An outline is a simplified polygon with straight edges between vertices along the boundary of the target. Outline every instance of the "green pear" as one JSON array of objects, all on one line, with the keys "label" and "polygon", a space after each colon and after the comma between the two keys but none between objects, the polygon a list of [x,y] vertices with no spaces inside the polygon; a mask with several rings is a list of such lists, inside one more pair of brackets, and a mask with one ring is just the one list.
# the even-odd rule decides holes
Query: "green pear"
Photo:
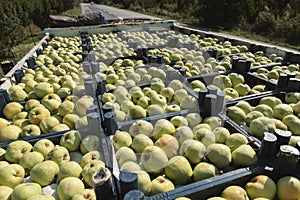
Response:
[{"label": "green pear", "polygon": [[285,177],[281,177],[277,182],[277,197],[279,200],[292,199],[299,199],[300,197],[300,181],[298,178],[291,176],[283,176]]},{"label": "green pear", "polygon": [[137,172],[138,178],[138,182],[139,190],[143,192],[146,195],[150,195],[151,187],[152,185],[151,180],[149,175],[146,171],[140,170],[139,171],[135,171],[136,174]]},{"label": "green pear", "polygon": [[256,164],[258,160],[257,155],[253,148],[250,145],[244,144],[242,145],[241,145],[232,152],[232,161],[234,166],[239,167],[247,167]]},{"label": "green pear", "polygon": [[137,101],[137,105],[138,105],[144,108],[145,109],[149,106],[150,102],[150,98],[146,96],[144,96],[140,97]]},{"label": "green pear", "polygon": [[[155,91],[159,94],[162,89],[165,88],[165,84],[163,82],[157,81],[159,82],[151,82],[150,87],[151,89]],[[169,85],[168,87],[170,87]]]},{"label": "green pear", "polygon": [[267,91],[266,90],[266,86],[265,85],[257,84],[259,85],[254,85],[256,86],[252,87],[252,91],[255,91],[259,93]]},{"label": "green pear", "polygon": [[147,115],[145,108],[144,110],[143,107],[136,105],[135,105],[131,107],[130,108],[128,112],[128,114],[131,120],[132,119],[145,118]]},{"label": "green pear", "polygon": [[249,103],[249,102],[242,100],[238,102],[235,106],[240,108],[244,111],[246,115],[252,111],[252,107]]},{"label": "green pear", "polygon": [[125,113],[129,113],[127,112],[131,109],[130,108],[134,106],[134,104],[131,100],[127,99],[129,100],[125,100],[121,103],[120,107],[121,111],[124,111]]},{"label": "green pear", "polygon": [[298,92],[288,92],[287,94],[286,92],[285,99],[285,103],[289,104],[292,103],[296,103],[300,101],[300,93]]},{"label": "green pear", "polygon": [[32,196],[26,200],[54,200],[56,199],[52,196],[46,195],[36,195]]},{"label": "green pear", "polygon": [[164,151],[160,148],[156,146],[147,146],[143,151],[141,155],[141,164],[145,171],[149,172],[150,173],[158,174],[161,173],[166,166],[168,161],[168,158]]},{"label": "green pear", "polygon": [[70,113],[72,114],[67,114],[63,117],[62,122],[63,123],[69,126],[70,129],[74,129],[76,125],[76,123],[79,119],[80,121],[80,116],[76,114]]},{"label": "green pear", "polygon": [[20,140],[10,142],[6,149],[5,158],[8,161],[12,163],[19,163],[20,158],[28,152],[29,152],[32,150],[32,146],[29,142]]},{"label": "green pear", "polygon": [[126,162],[130,161],[137,162],[137,157],[135,153],[131,148],[123,146],[124,147],[122,147],[116,151],[116,158],[119,165],[120,166],[121,166]]},{"label": "green pear", "polygon": [[40,130],[39,126],[33,124],[29,124],[22,128],[21,137],[37,136],[41,134],[41,130]]},{"label": "green pear", "polygon": [[276,129],[287,130],[288,130],[288,127],[280,120],[275,118],[271,118],[271,119],[275,125]]},{"label": "green pear", "polygon": [[259,117],[251,121],[250,126],[250,130],[251,134],[252,134],[257,137],[261,139],[263,138],[265,132],[267,132],[274,133],[274,132],[276,128],[275,124],[270,118],[266,117]]},{"label": "green pear", "polygon": [[34,87],[34,90],[33,90],[36,95],[40,98],[42,98],[48,94],[50,94],[54,92],[53,87],[50,83],[43,82],[39,82],[41,83],[37,83]]},{"label": "green pear", "polygon": [[160,176],[156,177],[156,178],[152,180],[151,189],[151,195],[153,195],[169,191],[175,189],[174,184],[170,180],[165,177],[161,176]]},{"label": "green pear", "polygon": [[271,107],[267,105],[263,104],[258,104],[260,105],[255,106],[253,110],[254,111],[258,111],[262,113],[265,117],[272,117],[273,115],[273,111]]},{"label": "green pear", "polygon": [[175,104],[170,104],[172,105],[168,105],[165,107],[165,111],[166,113],[175,112],[179,112],[181,109],[179,105]]},{"label": "green pear", "polygon": [[180,104],[185,97],[189,95],[188,94],[187,90],[186,90],[182,88],[182,89],[175,90],[174,99],[176,102]]},{"label": "green pear", "polygon": [[198,100],[194,97],[192,95],[189,95],[185,96],[182,100],[181,102],[180,100],[180,107],[183,109],[194,109],[198,107]]},{"label": "green pear", "polygon": [[60,181],[60,182],[57,187],[57,193],[60,200],[68,200],[70,199],[77,194],[79,194],[83,192],[85,188],[84,185],[84,183],[79,178],[73,177],[68,177]]},{"label": "green pear", "polygon": [[42,186],[44,186],[48,185],[53,182],[55,178],[59,171],[59,167],[57,163],[53,161],[49,160],[47,160],[37,164],[31,169],[30,174],[31,179]]},{"label": "green pear", "polygon": [[207,117],[203,120],[203,124],[204,123],[208,124],[211,128],[211,130],[213,130],[218,127],[222,126],[222,119],[221,121],[220,117],[214,116],[209,116],[211,117]]},{"label": "green pear", "polygon": [[87,115],[86,114],[86,109],[92,105],[94,105],[94,101],[93,97],[86,95],[85,95],[81,97],[76,101],[75,107],[76,113],[81,116]]},{"label": "green pear", "polygon": [[216,143],[220,143],[225,144],[226,140],[230,135],[230,133],[228,129],[224,127],[218,127],[216,128],[212,131],[215,136],[215,141]]},{"label": "green pear", "polygon": [[24,108],[25,106],[25,110],[29,112],[30,110],[34,108],[43,105],[40,103],[41,102],[35,99],[31,99],[26,102]]},{"label": "green pear", "polygon": [[214,85],[218,87],[222,90],[226,88],[230,88],[232,87],[232,83],[230,78],[228,76],[224,75],[218,75],[214,77],[212,83],[212,85]]},{"label": "green pear", "polygon": [[250,199],[263,198],[270,199],[274,199],[276,195],[276,183],[269,177],[265,175],[257,175],[249,180],[246,184],[245,187],[245,189]]},{"label": "green pear", "polygon": [[291,106],[287,104],[279,104],[273,107],[273,116],[278,119],[282,120],[285,116],[292,114],[293,114],[293,110]]},{"label": "green pear", "polygon": [[294,115],[290,114],[292,115],[288,115],[284,117],[282,121],[294,135],[300,136],[300,119]]},{"label": "green pear", "polygon": [[20,89],[16,89],[8,93],[9,97],[12,102],[20,102],[26,100],[27,96],[27,92],[23,90],[25,89],[22,88],[18,88]]},{"label": "green pear", "polygon": [[58,109],[58,113],[63,117],[68,114],[70,114],[74,113],[74,110],[75,106],[74,102],[70,101],[65,101],[63,102],[59,105],[57,109]]},{"label": "green pear", "polygon": [[175,91],[183,88],[183,85],[181,81],[177,79],[173,79],[170,83],[169,81],[168,87],[170,87]]},{"label": "green pear", "polygon": [[13,117],[12,121],[15,121],[19,119],[27,119],[28,115],[28,112],[27,111],[23,111],[17,114]]},{"label": "green pear", "polygon": [[120,168],[120,171],[126,170],[130,172],[133,172],[141,170],[140,165],[135,162],[131,161],[127,161],[129,162],[125,162]]},{"label": "green pear", "polygon": [[[50,99],[48,100],[44,100],[42,104],[43,105],[49,110],[52,115],[56,114],[57,112],[58,114],[58,107],[60,106],[61,102],[62,101],[58,101],[54,99]],[[43,98],[43,99],[48,96],[48,95]]]},{"label": "green pear", "polygon": [[137,153],[142,153],[143,150],[148,146],[152,146],[154,143],[153,142],[147,135],[143,134],[139,134],[135,136],[132,141],[131,148]]},{"label": "green pear", "polygon": [[202,118],[200,114],[196,113],[190,113],[186,115],[186,118],[188,122],[189,126],[189,127],[193,128],[197,125],[201,123],[203,119]]},{"label": "green pear", "polygon": [[244,83],[245,82],[244,78],[241,74],[235,73],[231,73],[229,74],[228,75],[228,76],[230,79],[233,87],[240,83]]},{"label": "green pear", "polygon": [[257,111],[253,111],[249,112],[246,116],[244,121],[245,121],[247,126],[250,126],[251,121],[259,117],[263,117],[264,116],[261,112]]},{"label": "green pear", "polygon": [[41,121],[39,124],[40,130],[41,128],[42,133],[50,133],[52,132],[52,128],[58,125],[59,124],[60,124],[59,120],[56,118],[51,116],[49,117],[48,117],[42,120]]},{"label": "green pear", "polygon": [[36,151],[31,151],[33,152],[29,152],[25,154],[20,158],[19,163],[26,171],[30,171],[35,165],[44,161],[44,156],[40,153]]},{"label": "green pear", "polygon": [[155,145],[159,147],[164,151],[168,158],[169,159],[177,155],[177,152],[179,148],[179,145],[177,139],[173,136],[168,134],[164,134],[159,138],[158,138],[154,144]]},{"label": "green pear", "polygon": [[82,140],[80,144],[80,150],[82,154],[85,154],[90,151],[98,150],[100,146],[101,142],[100,138],[96,135],[88,135],[86,136],[82,139]]},{"label": "green pear", "polygon": [[25,171],[23,167],[21,165],[17,164],[10,164],[0,168],[0,185],[3,186],[7,186],[11,188],[15,188],[18,185],[22,183],[23,183],[25,175]]},{"label": "green pear", "polygon": [[96,200],[96,195],[94,190],[92,189],[84,189],[81,193],[75,194],[72,198],[72,200],[82,200],[87,199],[92,200]]},{"label": "green pear", "polygon": [[80,163],[80,165],[82,168],[89,163],[94,160],[101,160],[101,155],[99,151],[91,151],[81,156]]},{"label": "green pear", "polygon": [[193,171],[191,166],[189,162],[185,157],[181,156],[174,156],[168,161],[167,165],[164,170],[165,175],[176,184],[185,184],[189,182],[193,174]]},{"label": "green pear", "polygon": [[211,130],[206,128],[201,128],[197,129],[194,133],[194,139],[200,141],[202,143],[207,147],[211,144],[215,143],[215,136]]},{"label": "green pear", "polygon": [[240,146],[244,144],[247,144],[248,142],[248,141],[247,137],[239,133],[234,133],[230,135],[229,135],[225,142],[226,145],[230,148],[231,152],[232,152]]},{"label": "green pear", "polygon": [[[105,168],[105,163],[103,161],[99,160],[92,160],[90,163],[84,166],[81,172],[81,176],[82,176],[84,182],[89,185],[91,186],[91,181],[94,174],[101,168]],[[62,181],[65,179],[66,179],[65,177]]]},{"label": "green pear", "polygon": [[243,124],[244,121],[246,116],[245,112],[239,107],[235,106],[230,106],[232,107],[228,107],[226,113],[227,116],[239,125]]},{"label": "green pear", "polygon": [[10,198],[11,194],[13,191],[14,190],[10,187],[6,186],[0,186],[0,199],[7,200]]},{"label": "green pear", "polygon": [[5,156],[6,150],[0,147],[0,161],[4,160],[5,158]]},{"label": "green pear", "polygon": [[7,120],[3,118],[0,118],[0,132],[2,128],[3,129],[5,127],[9,126],[10,124],[11,123]]},{"label": "green pear", "polygon": [[146,110],[148,114],[148,116],[152,116],[161,115],[165,113],[165,112],[164,108],[160,105],[154,104],[150,105],[149,105]]},{"label": "green pear", "polygon": [[62,146],[56,146],[46,155],[45,160],[51,160],[55,162],[59,165],[60,165],[64,162],[66,162],[70,161],[70,157],[68,149]]},{"label": "green pear", "polygon": [[150,122],[143,120],[138,120],[136,121],[130,126],[129,131],[130,135],[134,137],[139,134],[143,134],[147,136],[151,136],[153,130],[153,126]]},{"label": "green pear", "polygon": [[299,102],[292,105],[293,111],[296,115],[299,115],[300,113],[300,100]]},{"label": "green pear", "polygon": [[181,155],[187,158],[191,164],[195,164],[199,163],[203,159],[205,155],[206,149],[205,145],[199,141],[191,139],[186,139],[182,144],[179,151],[180,155]]},{"label": "green pear", "polygon": [[243,96],[249,95],[248,94],[251,89],[249,86],[249,85],[241,83],[240,83],[235,86],[234,87],[234,88],[238,93],[240,97]]},{"label": "green pear", "polygon": [[208,200],[227,200],[225,198],[219,197],[212,197],[210,198],[206,199]]},{"label": "green pear", "polygon": [[289,141],[288,145],[292,146],[296,146],[296,143],[300,140],[300,136],[296,136],[292,135]]},{"label": "green pear", "polygon": [[35,151],[39,152],[40,153],[45,157],[46,157],[46,156],[54,147],[54,145],[52,141],[48,139],[44,138],[45,139],[41,139],[34,144],[32,150]]},{"label": "green pear", "polygon": [[33,124],[38,125],[39,125],[42,120],[47,118],[51,116],[51,114],[49,110],[44,107],[38,106],[40,107],[36,107],[30,110],[28,116],[29,121]]},{"label": "green pear", "polygon": [[112,142],[115,149],[117,150],[124,146],[128,147],[132,144],[132,140],[131,136],[128,132],[124,131],[119,131],[120,130],[116,131],[116,132],[112,138]]},{"label": "green pear", "polygon": [[243,200],[249,200],[249,198],[245,190],[241,187],[236,185],[231,185],[233,186],[229,186],[223,190],[221,196],[226,199]]},{"label": "green pear", "polygon": [[166,88],[162,88],[160,92],[160,95],[164,96],[167,100],[168,102],[172,102],[172,101],[174,97],[175,92],[173,88],[169,87],[164,87]]},{"label": "green pear", "polygon": [[272,108],[273,108],[277,105],[281,104],[282,102],[279,98],[272,96],[266,96],[268,97],[264,97],[260,99],[259,104],[265,104],[271,107]]},{"label": "green pear", "polygon": [[226,88],[222,90],[225,92],[226,96],[228,96],[230,100],[231,99],[235,99],[239,97],[239,93],[233,88]]},{"label": "green pear", "polygon": [[0,142],[5,142],[10,140],[14,140],[18,139],[21,135],[22,129],[19,127],[15,125],[10,125],[5,127],[0,130]]},{"label": "green pear", "polygon": [[76,151],[79,149],[81,141],[81,136],[79,132],[75,130],[70,130],[72,131],[65,132],[60,139],[60,145],[68,149],[69,152]]},{"label": "green pear", "polygon": [[204,180],[205,179],[216,176],[218,172],[218,169],[213,165],[209,163],[205,162],[199,162],[195,167],[193,171],[193,180],[196,181]]},{"label": "green pear", "polygon": [[3,114],[6,118],[7,119],[11,120],[13,117],[14,116],[21,112],[23,109],[24,108],[20,103],[16,102],[11,102],[7,104],[6,104],[4,108],[3,109]]},{"label": "green pear", "polygon": [[175,128],[173,124],[169,121],[165,119],[159,119],[154,125],[153,131],[151,137],[157,140],[159,138],[164,134],[169,134],[171,135],[175,133]]},{"label": "green pear", "polygon": [[81,174],[82,169],[80,165],[77,162],[73,161],[69,161],[61,164],[59,170],[57,177],[57,182],[59,182],[65,178],[68,177],[75,177],[79,178]]},{"label": "green pear", "polygon": [[214,144],[210,144],[212,145],[208,146],[206,152],[206,156],[210,162],[216,166],[220,169],[222,169],[230,165],[232,160],[230,148],[227,146],[223,144],[220,144],[216,143]]},{"label": "green pear", "polygon": [[23,128],[28,125],[31,124],[29,119],[20,119],[13,121],[11,125],[13,125],[17,126],[22,129]]},{"label": "green pear", "polygon": [[11,200],[26,200],[32,196],[40,194],[42,194],[42,189],[40,185],[36,183],[23,183],[17,186],[16,186],[11,194]]},{"label": "green pear", "polygon": [[176,128],[174,135],[178,141],[179,145],[181,146],[184,141],[188,139],[193,139],[193,135],[194,135],[190,127],[186,126],[179,126],[181,127]]},{"label": "green pear", "polygon": [[206,88],[205,84],[201,81],[199,80],[193,80],[190,84],[193,89],[198,88]]},{"label": "green pear", "polygon": [[175,127],[176,128],[180,127],[181,126],[188,126],[188,122],[186,118],[182,116],[175,116],[173,117],[172,117],[170,121]]}]

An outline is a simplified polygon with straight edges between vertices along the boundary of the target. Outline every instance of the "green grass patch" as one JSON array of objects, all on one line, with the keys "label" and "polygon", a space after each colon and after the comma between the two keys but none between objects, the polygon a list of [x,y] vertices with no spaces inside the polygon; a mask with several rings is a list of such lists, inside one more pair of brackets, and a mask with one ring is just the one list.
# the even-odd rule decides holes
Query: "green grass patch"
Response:
[{"label": "green grass patch", "polygon": [[68,10],[64,12],[63,12],[59,15],[72,16],[77,16],[81,14],[81,10],[80,6],[76,6],[76,7],[70,10]]}]

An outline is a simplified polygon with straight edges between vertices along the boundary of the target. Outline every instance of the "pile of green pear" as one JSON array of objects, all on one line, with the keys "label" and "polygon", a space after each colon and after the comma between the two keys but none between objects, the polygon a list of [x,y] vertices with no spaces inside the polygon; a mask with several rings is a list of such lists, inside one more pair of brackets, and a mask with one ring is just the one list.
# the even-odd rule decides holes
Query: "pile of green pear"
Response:
[{"label": "pile of green pear", "polygon": [[30,99],[24,104],[17,102],[11,102],[6,105],[3,110],[3,114],[6,118],[0,118],[0,143],[27,137],[32,136],[39,136],[45,134],[64,131],[74,129],[84,128],[88,125],[86,111],[89,106],[94,105],[94,100],[91,96],[85,95],[81,97],[71,95],[62,100],[57,94],[51,93],[44,96],[41,101],[34,99]]},{"label": "pile of green pear", "polygon": [[[253,94],[258,94],[266,91],[266,86],[262,84],[260,84],[256,85],[251,88],[246,82],[245,84],[245,79],[243,75],[236,73],[232,72],[227,75],[223,74],[217,75],[213,78],[212,83],[209,85],[217,87],[218,90],[226,92],[225,93],[225,97],[226,101]],[[198,82],[200,81],[195,81]]]},{"label": "pile of green pear", "polygon": [[58,144],[54,143],[49,139],[42,139],[31,143],[21,140],[10,142],[6,148],[0,148],[0,200],[38,200],[53,200],[57,199],[64,200],[85,200],[96,200],[96,196],[93,187],[92,175],[101,168],[105,168],[105,164],[103,161],[103,156],[99,151],[100,140],[98,136],[91,134],[86,134],[84,137],[79,131],[72,130],[65,133],[58,138]]},{"label": "pile of green pear", "polygon": [[152,78],[150,84],[146,85],[145,87],[135,86],[129,88],[122,86],[117,86],[113,91],[104,93],[101,99],[102,103],[105,104],[113,105],[116,113],[116,117],[118,121],[125,121],[143,118],[173,112],[178,112],[182,110],[191,109],[198,109],[198,100],[179,79],[174,79],[170,82],[166,82],[159,78]]},{"label": "pile of green pear", "polygon": [[238,185],[232,185],[225,188],[222,192],[220,196],[211,197],[207,200],[224,200],[229,199],[250,200],[248,199],[255,200],[275,200],[273,199],[283,200],[300,199],[300,181],[297,177],[291,176],[286,176],[282,177],[276,182],[266,175],[257,175],[249,180],[244,186]]},{"label": "pile of green pear", "polygon": [[238,132],[231,132],[226,128],[222,126],[222,121],[218,116],[203,118],[197,113],[190,113],[185,116],[175,116],[168,120],[163,118],[156,121],[151,122],[141,119],[137,120],[130,125],[120,128],[111,138],[115,151],[116,158],[120,169],[130,171],[138,174],[138,179],[139,189],[146,195],[153,195],[168,191],[180,186],[212,177],[237,168],[250,166],[257,163],[257,155],[254,149],[248,143],[248,138]]},{"label": "pile of green pear", "polygon": [[133,86],[145,84],[149,84],[153,78],[158,78],[165,82],[166,78],[166,74],[165,70],[155,66],[149,65],[144,64],[143,60],[120,59],[116,59],[111,65],[107,65],[102,63],[101,67],[101,71],[96,74],[96,77],[104,79],[106,82],[106,89],[111,90],[116,89],[116,86],[132,87]]},{"label": "pile of green pear", "polygon": [[265,68],[259,68],[252,74],[255,74],[263,78],[271,81],[276,83],[278,80],[280,76],[280,74],[295,74],[295,77],[298,78],[300,77],[300,68],[299,64],[291,64],[287,65],[281,66],[278,65],[271,68],[273,69],[269,70]]},{"label": "pile of green pear", "polygon": [[250,105],[248,101],[240,101],[233,106],[228,107],[226,112],[227,116],[231,118],[235,122],[240,125],[244,125],[248,126],[251,134],[261,139],[264,137],[264,132],[274,133],[275,129],[278,129],[292,132],[292,136],[290,140],[290,145],[295,146],[295,144],[300,138],[300,92],[289,92],[285,94],[283,100],[275,96],[267,96],[260,99],[258,104],[254,106]]}]

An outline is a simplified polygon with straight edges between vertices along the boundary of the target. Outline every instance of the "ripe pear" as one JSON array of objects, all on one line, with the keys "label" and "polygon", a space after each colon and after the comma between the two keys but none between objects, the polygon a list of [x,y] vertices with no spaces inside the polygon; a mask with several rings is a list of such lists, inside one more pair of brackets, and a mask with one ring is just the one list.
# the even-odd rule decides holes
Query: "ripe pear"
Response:
[{"label": "ripe pear", "polygon": [[80,165],[82,168],[93,160],[101,160],[101,155],[99,151],[91,151],[83,155],[82,156],[79,163],[80,163]]},{"label": "ripe pear", "polygon": [[285,96],[285,103],[289,104],[291,103],[295,103],[299,102],[300,98],[300,93],[298,92],[288,92]]},{"label": "ripe pear", "polygon": [[290,114],[292,115],[288,115],[284,117],[282,121],[288,128],[293,134],[299,136],[300,134],[300,119],[294,115]]},{"label": "ripe pear", "polygon": [[116,132],[112,138],[112,142],[115,149],[118,150],[120,148],[124,146],[128,147],[132,144],[132,140],[131,136],[128,132],[124,131],[116,131]]},{"label": "ripe pear", "polygon": [[147,115],[146,110],[142,107],[138,105],[135,105],[131,107],[130,108],[128,112],[128,116],[129,114],[130,119],[134,119],[145,118]]},{"label": "ripe pear", "polygon": [[41,195],[42,193],[42,189],[40,185],[36,183],[22,183],[14,188],[13,192],[11,194],[11,200],[26,200],[32,196],[37,195]]},{"label": "ripe pear", "polygon": [[165,113],[165,112],[164,108],[160,105],[154,104],[150,105],[149,105],[146,110],[149,117],[150,116],[161,115]]},{"label": "ripe pear", "polygon": [[26,171],[30,171],[35,165],[44,161],[44,156],[40,153],[36,151],[31,151],[33,152],[29,152],[25,154],[20,158],[19,163]]},{"label": "ripe pear", "polygon": [[174,135],[176,138],[180,146],[183,142],[188,139],[193,139],[193,133],[190,127],[186,126],[181,126],[177,128],[176,129]]},{"label": "ripe pear", "polygon": [[175,128],[173,124],[169,121],[165,119],[159,119],[154,125],[153,131],[151,137],[152,137],[157,140],[159,138],[164,134],[169,134],[171,135],[175,133]]},{"label": "ripe pear", "polygon": [[172,105],[168,105],[165,107],[165,111],[166,113],[175,112],[179,112],[181,109],[179,105],[175,104],[170,104]]},{"label": "ripe pear", "polygon": [[59,182],[63,179],[67,177],[75,177],[80,178],[81,173],[82,169],[80,165],[77,162],[73,161],[69,161],[61,164],[59,170],[57,177],[57,182]]},{"label": "ripe pear", "polygon": [[238,167],[242,166],[243,167],[247,167],[256,164],[258,160],[257,155],[253,148],[250,145],[244,144],[242,145],[241,145],[232,152],[232,161],[234,166]]},{"label": "ripe pear", "polygon": [[96,200],[96,195],[94,190],[92,189],[84,189],[81,193],[75,194],[72,198],[72,200],[86,200],[84,199],[92,200]]},{"label": "ripe pear", "polygon": [[57,163],[53,161],[49,160],[47,160],[37,164],[31,169],[30,174],[31,179],[42,186],[44,186],[48,185],[53,182],[55,178],[59,171],[59,167]]},{"label": "ripe pear", "polygon": [[206,156],[211,163],[215,165],[220,169],[222,169],[230,165],[231,163],[232,158],[230,148],[227,146],[223,144],[220,144],[216,143],[214,144],[210,144],[212,145],[208,146],[206,152]]},{"label": "ripe pear", "polygon": [[214,116],[209,116],[211,117],[207,117],[203,120],[203,124],[204,123],[208,124],[211,128],[211,130],[213,130],[217,127],[223,126],[222,125],[222,119],[221,121],[220,117]]},{"label": "ripe pear", "polygon": [[[82,176],[84,182],[89,185],[91,186],[91,181],[94,174],[101,168],[105,168],[105,163],[103,161],[99,160],[94,160],[89,163],[90,164],[85,165],[81,172],[81,176]],[[62,181],[65,179],[66,179],[65,177]]]},{"label": "ripe pear", "polygon": [[246,192],[242,187],[234,185],[230,186],[224,189],[221,195],[222,197],[226,199],[243,200],[249,200],[249,198]]},{"label": "ripe pear", "polygon": [[278,119],[282,120],[285,116],[292,114],[293,114],[293,110],[291,106],[287,104],[279,104],[273,107],[273,116]]},{"label": "ripe pear", "polygon": [[246,116],[245,112],[239,107],[235,106],[230,106],[232,107],[228,107],[226,113],[227,116],[239,125],[243,124],[244,121]]},{"label": "ripe pear", "polygon": [[146,195],[150,195],[151,187],[152,185],[151,180],[149,175],[146,171],[140,170],[139,171],[135,171],[136,174],[137,172],[138,178],[138,182],[139,190],[143,192]]},{"label": "ripe pear", "polygon": [[276,183],[269,177],[265,175],[257,175],[247,182],[245,186],[245,189],[250,199],[263,198],[270,199],[274,199],[276,195]]},{"label": "ripe pear", "polygon": [[0,161],[2,161],[6,158],[5,157],[6,150],[0,147]]},{"label": "ripe pear", "polygon": [[240,101],[236,104],[234,105],[242,109],[246,115],[250,112],[252,111],[252,107],[249,103],[249,102],[243,100],[241,101]]},{"label": "ripe pear", "polygon": [[2,128],[3,129],[5,127],[9,126],[10,125],[9,121],[5,120],[7,119],[1,118],[0,119],[0,132]]},{"label": "ripe pear", "polygon": [[15,125],[10,125],[5,127],[0,130],[0,142],[5,142],[11,140],[15,140],[19,138],[21,134],[22,130],[21,128]]},{"label": "ripe pear", "polygon": [[250,112],[246,115],[245,120],[244,120],[247,126],[250,126],[251,121],[259,117],[263,117],[264,116],[261,112],[257,111],[252,111]]},{"label": "ripe pear", "polygon": [[14,190],[10,187],[6,186],[0,186],[0,199],[7,200],[9,199],[11,194],[13,191]]},{"label": "ripe pear", "polygon": [[279,200],[298,199],[300,198],[300,181],[298,178],[291,176],[283,176],[285,177],[281,177],[277,182],[277,197]]},{"label": "ripe pear", "polygon": [[252,134],[257,137],[261,139],[262,139],[264,135],[264,131],[265,132],[275,133],[274,132],[276,128],[276,127],[274,123],[270,118],[266,117],[259,117],[251,121],[250,126],[250,130],[251,134]]},{"label": "ripe pear", "polygon": [[164,170],[165,175],[171,180],[172,180],[174,184],[178,184],[180,185],[185,184],[189,182],[193,174],[193,171],[191,166],[188,160],[183,156],[174,156],[168,161],[167,165]]},{"label": "ripe pear", "polygon": [[236,73],[231,73],[227,75],[229,76],[228,77],[230,78],[232,85],[233,86],[235,86],[240,83],[244,83],[245,82],[244,78],[245,77],[240,74]]},{"label": "ripe pear", "polygon": [[130,135],[134,137],[135,136],[139,134],[143,134],[147,136],[151,136],[153,130],[153,126],[150,122],[143,120],[138,120],[136,121],[130,126],[129,131]]},{"label": "ripe pear", "polygon": [[152,146],[154,143],[153,142],[147,135],[143,134],[139,134],[137,135],[136,135],[132,141],[131,148],[137,153],[142,153],[143,150],[148,146]]},{"label": "ripe pear", "polygon": [[143,151],[141,155],[141,164],[145,171],[146,171],[150,173],[158,174],[161,173],[167,164],[168,160],[168,158],[164,151],[160,148],[156,146],[147,146]]},{"label": "ripe pear", "polygon": [[230,148],[231,152],[232,152],[240,146],[244,144],[247,144],[248,142],[248,141],[247,137],[239,133],[234,133],[230,135],[229,135],[225,142],[226,145]]},{"label": "ripe pear", "polygon": [[175,189],[174,184],[170,180],[165,177],[161,176],[160,176],[156,177],[156,178],[152,180],[151,189],[151,195],[153,195],[169,191]]},{"label": "ripe pear", "polygon": [[215,136],[211,130],[206,128],[201,128],[197,129],[194,133],[194,139],[199,141],[205,145],[207,147],[212,144],[215,143]]},{"label": "ripe pear", "polygon": [[203,159],[205,155],[206,149],[205,145],[200,142],[196,140],[190,139],[186,139],[182,144],[179,151],[180,155],[181,155],[187,158],[191,164],[195,164],[199,163]]},{"label": "ripe pear", "polygon": [[133,172],[141,170],[140,165],[135,162],[131,161],[127,161],[129,162],[125,162],[120,168],[120,171],[126,170],[130,172]]},{"label": "ripe pear", "polygon": [[79,194],[83,192],[85,188],[84,185],[84,184],[79,178],[73,177],[67,177],[60,182],[57,187],[57,193],[60,200],[68,200],[70,199],[77,194]]},{"label": "ripe pear", "polygon": [[64,162],[66,162],[70,161],[70,157],[68,149],[62,146],[56,146],[46,155],[45,160],[51,160],[55,162],[59,165],[60,165]]},{"label": "ripe pear", "polygon": [[272,121],[274,122],[276,129],[287,130],[288,130],[288,127],[280,120],[275,118],[271,118]]},{"label": "ripe pear", "polygon": [[181,126],[188,126],[188,122],[187,119],[182,116],[175,116],[173,117],[172,117],[170,121],[175,127],[176,128],[180,127]]},{"label": "ripe pear", "polygon": [[4,108],[3,109],[3,113],[6,118],[7,119],[11,120],[13,117],[14,116],[19,113],[23,110],[23,106],[20,103],[16,102],[11,102],[7,104],[6,104]]},{"label": "ripe pear", "polygon": [[155,145],[159,147],[164,151],[168,158],[169,159],[177,155],[177,152],[179,148],[179,145],[177,140],[174,136],[167,134],[163,134],[161,137],[156,140]]},{"label": "ripe pear", "polygon": [[42,139],[36,142],[33,146],[32,150],[35,151],[39,152],[40,153],[45,157],[54,147],[54,145],[52,141],[48,139],[44,138],[45,139]]},{"label": "ripe pear", "polygon": [[116,151],[116,158],[119,165],[120,166],[121,166],[126,162],[130,161],[137,162],[137,157],[135,153],[131,148],[127,147],[123,146],[125,147],[122,147]]},{"label": "ripe pear", "polygon": [[200,114],[196,113],[190,113],[186,115],[186,118],[188,122],[189,126],[189,127],[193,128],[194,127],[202,122],[202,116],[201,118]]},{"label": "ripe pear", "polygon": [[0,168],[0,185],[3,186],[7,186],[11,188],[15,188],[17,185],[21,184],[24,180],[25,175],[25,171],[23,167],[21,165],[17,164],[10,164]]},{"label": "ripe pear", "polygon": [[183,88],[183,85],[181,81],[177,79],[173,79],[168,85],[168,87],[170,87],[175,91]]},{"label": "ripe pear", "polygon": [[224,127],[218,127],[216,128],[212,131],[215,136],[215,142],[217,143],[221,143],[225,144],[226,140],[230,135],[230,133],[228,129]]},{"label": "ripe pear", "polygon": [[205,162],[199,162],[195,167],[193,171],[193,180],[196,181],[204,180],[205,179],[216,176],[218,172],[218,169],[213,165],[209,163]]},{"label": "ripe pear", "polygon": [[28,152],[29,152],[32,150],[32,146],[29,142],[20,140],[10,142],[6,149],[5,158],[8,161],[12,163],[19,163],[20,158],[25,154]]}]

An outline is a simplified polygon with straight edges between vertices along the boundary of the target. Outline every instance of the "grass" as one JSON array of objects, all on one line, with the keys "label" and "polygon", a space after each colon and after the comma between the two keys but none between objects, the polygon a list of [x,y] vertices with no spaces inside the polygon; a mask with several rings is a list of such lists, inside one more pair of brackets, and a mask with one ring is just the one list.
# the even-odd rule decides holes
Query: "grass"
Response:
[{"label": "grass", "polygon": [[64,12],[63,12],[59,15],[72,16],[77,16],[81,14],[81,10],[80,6],[76,6],[76,7],[70,10],[68,10]]}]

